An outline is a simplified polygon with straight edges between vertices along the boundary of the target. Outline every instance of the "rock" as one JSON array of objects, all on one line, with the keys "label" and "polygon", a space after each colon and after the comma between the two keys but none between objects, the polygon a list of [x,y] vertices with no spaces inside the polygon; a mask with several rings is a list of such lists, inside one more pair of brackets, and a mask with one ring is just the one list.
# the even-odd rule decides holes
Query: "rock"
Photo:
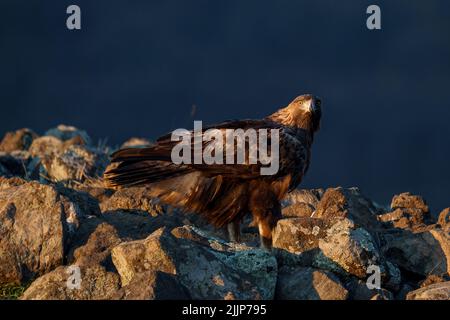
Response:
[{"label": "rock", "polygon": [[413,286],[407,283],[404,283],[396,294],[395,296],[395,300],[406,300],[407,294],[415,289]]},{"label": "rock", "polygon": [[437,283],[418,289],[407,294],[407,300],[450,300],[450,281],[446,281],[448,282],[443,282]]},{"label": "rock", "polygon": [[81,266],[101,265],[110,270],[112,269],[111,258],[111,251],[113,247],[121,243],[122,241],[118,234],[117,230],[110,224],[103,222],[101,222],[90,235],[85,245],[78,247],[74,252],[74,264]]},{"label": "rock", "polygon": [[371,265],[380,265],[383,263],[381,256],[371,235],[364,228],[357,228],[351,220],[347,219],[343,219],[336,223],[327,230],[327,236],[319,240],[319,246],[324,256],[333,261],[348,273],[356,276],[360,278],[365,278],[367,274],[367,268]]},{"label": "rock", "polygon": [[23,283],[39,275],[45,274],[63,263],[66,245],[71,241],[79,224],[79,220],[85,213],[80,210],[80,205],[71,201],[52,186],[40,184],[34,181],[30,182],[17,178],[6,179],[0,177],[0,283]]},{"label": "rock", "polygon": [[450,272],[450,245],[449,234],[440,229],[431,227],[427,231],[414,233],[410,231],[398,229],[390,230],[384,233],[383,237],[385,244],[381,250],[386,259],[393,262],[401,268],[408,271],[419,275],[426,276],[431,274],[440,275]]},{"label": "rock", "polygon": [[420,228],[431,222],[431,218],[429,209],[422,197],[416,195],[412,195],[408,192],[393,196],[391,204],[391,208],[393,211],[379,216],[378,219],[383,222],[390,222],[394,227],[404,229],[415,229]]},{"label": "rock", "polygon": [[[177,284],[178,280],[174,280],[172,275],[157,274],[152,271],[139,275],[126,285],[121,286],[121,282],[111,258],[111,250],[121,243],[135,239],[140,239],[150,234],[159,227],[172,224],[163,217],[152,217],[138,213],[117,211],[101,216],[87,216],[82,218],[75,240],[69,245],[67,260],[70,265],[80,267],[83,282],[87,280],[80,290],[71,290],[67,289],[68,266],[51,271],[33,282],[23,299],[134,299],[138,298],[153,299],[181,299],[189,297],[182,286]],[[164,293],[161,289],[170,284],[170,288],[165,288]]]},{"label": "rock", "polygon": [[305,217],[299,218],[291,218],[279,220],[273,234],[273,247],[296,255],[315,249],[319,247],[319,239],[324,238],[327,234],[327,230],[329,226],[328,220]]},{"label": "rock", "polygon": [[394,300],[393,294],[389,291],[383,288],[377,289],[371,289],[367,286],[366,282],[359,279],[352,278],[346,285],[349,290],[349,299],[354,300]]},{"label": "rock", "polygon": [[[446,270],[447,271],[440,274],[442,276],[443,274],[449,277],[450,273],[450,233],[446,231],[443,231],[439,229],[433,229],[429,231],[436,241],[439,242],[440,248],[445,256],[445,260],[442,261],[442,269],[445,270],[445,265],[447,266]],[[436,273],[432,273],[434,274],[438,274],[437,271]]]},{"label": "rock", "polygon": [[231,247],[223,250],[227,245],[217,241],[216,245],[206,246],[201,245],[197,242],[175,237],[164,228],[160,228],[144,240],[135,241],[123,243],[112,249],[112,256],[113,262],[121,276],[122,284],[126,286],[131,283],[136,275],[150,270],[163,272],[176,275],[181,284],[186,287],[192,299],[272,299],[275,290],[277,267],[275,258],[265,251],[260,249],[254,249],[237,251]]},{"label": "rock", "polygon": [[0,172],[2,171],[4,172],[3,176],[12,177],[12,176],[16,176],[23,177],[25,174],[26,168],[25,161],[29,161],[22,158],[16,157],[8,153],[2,152],[0,152]]},{"label": "rock", "polygon": [[401,274],[401,272],[397,265],[394,264],[389,261],[386,261],[386,277],[382,279],[384,287],[385,287],[390,290],[394,291],[398,291],[400,288],[403,280]]},{"label": "rock", "polygon": [[147,237],[156,230],[164,226],[173,227],[180,222],[165,216],[152,217],[146,214],[138,212],[129,212],[115,211],[104,215],[98,216],[90,216],[83,218],[77,231],[75,240],[70,243],[70,247],[67,254],[69,263],[80,265],[86,265],[99,264],[107,268],[107,270],[115,270],[111,258],[111,251],[113,247],[125,241],[129,241],[143,239]]},{"label": "rock", "polygon": [[377,219],[382,222],[392,222],[397,221],[405,217],[403,212],[401,209],[397,209],[394,211],[382,214],[377,216]]},{"label": "rock", "polygon": [[448,232],[450,232],[450,208],[445,208],[439,215],[438,224],[440,225],[442,229]]},{"label": "rock", "polygon": [[378,293],[371,298],[370,300],[393,300],[394,298],[393,294],[391,292],[387,291],[383,291],[383,292]]},{"label": "rock", "polygon": [[[40,159],[45,160],[46,158],[54,156],[54,154],[59,154],[63,152],[63,150],[69,146],[68,144],[57,138],[52,136],[44,136],[34,139],[29,149],[30,154],[35,157],[39,157]],[[72,143],[69,144],[72,145]]]},{"label": "rock", "polygon": [[7,170],[5,166],[3,166],[0,162],[0,176],[7,176],[9,177],[11,175],[9,171]]},{"label": "rock", "polygon": [[295,217],[310,217],[313,215],[320,198],[323,193],[323,189],[304,190],[306,189],[296,189],[288,194],[282,202],[282,216],[286,218]]},{"label": "rock", "polygon": [[177,238],[182,239],[186,239],[191,241],[196,242],[205,246],[209,246],[210,242],[208,238],[203,235],[201,235],[193,230],[193,227],[188,225],[182,225],[184,226],[174,228],[171,232],[171,234]]},{"label": "rock", "polygon": [[3,138],[0,143],[0,151],[6,152],[10,152],[18,150],[28,150],[33,140],[39,136],[31,130],[27,128],[23,128],[12,132],[7,132]]},{"label": "rock", "polygon": [[93,148],[76,145],[71,145],[60,154],[52,157],[43,162],[49,178],[54,181],[60,181],[75,180],[82,181],[88,177],[97,177],[102,175],[106,167],[109,160],[107,155]]},{"label": "rock", "polygon": [[429,214],[429,209],[422,197],[421,197],[417,195],[412,195],[408,192],[404,192],[406,193],[402,193],[399,195],[395,195],[392,200],[391,204],[391,208],[394,210],[399,208],[402,209],[407,209],[411,208],[413,209],[417,209],[421,211],[425,214]]},{"label": "rock", "polygon": [[285,218],[306,217],[310,217],[314,214],[315,208],[310,205],[311,204],[303,203],[297,203],[288,206],[282,209],[282,217]]},{"label": "rock", "polygon": [[90,179],[81,184],[76,184],[72,187],[76,190],[88,193],[89,194],[96,199],[100,203],[102,203],[109,199],[115,192],[114,190],[106,188],[103,185],[103,181],[94,179]]},{"label": "rock", "polygon": [[83,144],[89,145],[91,144],[91,140],[88,134],[83,130],[77,129],[76,127],[60,124],[62,125],[59,125],[55,128],[49,129],[45,134],[45,136],[53,136],[57,138],[62,141],[67,141],[75,138],[78,137],[83,141]]},{"label": "rock", "polygon": [[319,240],[319,247],[321,251],[313,258],[313,266],[334,272],[345,277],[352,275],[362,279],[368,278],[373,272],[372,268],[379,268],[381,279],[381,284],[387,288],[397,290],[401,281],[401,276],[400,272],[396,266],[388,261],[381,255],[377,245],[370,234],[365,229],[356,227],[354,223],[348,219],[339,220],[327,230],[327,236]]},{"label": "rock", "polygon": [[397,289],[401,281],[400,272],[396,266],[383,259],[373,238],[365,229],[356,227],[352,221],[346,218],[339,220],[330,220],[305,217],[301,218],[280,219],[273,233],[273,245],[276,250],[277,258],[280,265],[285,266],[313,266],[340,274],[344,276],[354,275],[360,278],[367,278],[367,268],[372,265],[378,265],[382,274],[382,282],[387,288]]},{"label": "rock", "polygon": [[39,159],[33,157],[26,151],[19,151],[13,151],[9,153],[0,152],[0,175],[8,177],[16,176],[28,179],[39,180]]},{"label": "rock", "polygon": [[153,144],[147,139],[143,138],[134,137],[129,139],[122,144],[120,148],[123,149],[123,148],[140,147],[149,147]]},{"label": "rock", "polygon": [[346,300],[348,296],[348,292],[337,277],[329,272],[312,268],[307,268],[299,267],[295,268],[283,267],[279,272],[276,293],[276,299],[289,300]]},{"label": "rock", "polygon": [[[85,141],[79,135],[75,135],[71,138],[67,139],[72,134],[63,134],[59,135],[55,133],[55,136],[50,135],[41,137],[34,140],[29,150],[30,154],[34,157],[38,157],[41,161],[41,175],[47,176],[48,180],[55,181],[67,181],[71,180],[84,181],[87,177],[91,178],[101,176],[109,161],[109,158],[105,148],[86,145]],[[62,140],[56,136],[60,136],[67,140]]]},{"label": "rock", "polygon": [[[102,267],[97,265],[85,266],[74,266],[61,266],[35,280],[19,299],[24,300],[91,300],[112,299],[120,288],[120,278],[116,273],[108,272]],[[78,282],[77,274],[80,277]]]},{"label": "rock", "polygon": [[179,226],[183,223],[176,217],[174,218],[170,216],[164,215],[153,217],[140,211],[127,211],[115,210],[102,215],[102,220],[111,225],[116,229],[119,236],[123,241],[127,241],[144,239],[161,227],[165,226],[168,228],[174,228]]},{"label": "rock", "polygon": [[[112,254],[113,262],[117,269],[121,277],[123,286],[129,284],[135,275],[141,272],[149,270],[160,271],[175,275],[177,270],[171,256],[169,256],[161,246],[160,239],[163,233],[163,229],[159,229],[156,233],[141,241],[136,241],[124,243],[117,247],[113,248]],[[169,246],[174,244],[172,238],[165,237],[164,240],[170,241]]]},{"label": "rock", "polygon": [[158,204],[158,201],[148,195],[148,189],[145,187],[130,187],[132,188],[121,189],[117,191],[110,197],[103,200],[100,205],[102,212],[105,212],[117,210],[139,210],[145,212],[153,216],[161,215],[164,211],[162,206]]},{"label": "rock", "polygon": [[444,278],[444,277],[431,274],[432,275],[428,275],[427,278],[419,283],[420,287],[421,288],[426,287],[433,284],[447,281]]},{"label": "rock", "polygon": [[130,283],[123,287],[114,295],[114,299],[123,300],[183,300],[190,299],[188,291],[177,279],[174,275],[158,271],[154,271],[150,270],[137,274]]},{"label": "rock", "polygon": [[325,219],[340,219],[347,218],[352,220],[357,226],[365,229],[371,233],[375,237],[378,230],[381,229],[381,225],[376,216],[381,212],[370,200],[363,196],[357,188],[353,188],[345,189],[341,187],[335,188],[328,188],[323,195],[318,204],[316,210],[314,217]]},{"label": "rock", "polygon": [[70,201],[70,202],[74,204],[76,211],[82,212],[82,215],[100,215],[101,213],[99,205],[97,199],[92,196],[88,193],[83,191],[73,189],[65,186],[61,184],[55,184],[54,186],[58,192]]}]

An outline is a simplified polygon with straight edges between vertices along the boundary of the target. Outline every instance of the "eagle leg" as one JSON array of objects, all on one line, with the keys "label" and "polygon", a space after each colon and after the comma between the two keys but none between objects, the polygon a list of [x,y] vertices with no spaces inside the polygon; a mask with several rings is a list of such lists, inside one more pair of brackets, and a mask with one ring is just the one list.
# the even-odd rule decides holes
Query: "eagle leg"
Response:
[{"label": "eagle leg", "polygon": [[229,223],[228,222],[227,228],[230,242],[235,242],[239,243],[241,240],[240,221],[238,220],[236,220]]},{"label": "eagle leg", "polygon": [[266,250],[270,252],[272,249],[272,238],[265,237],[261,235],[260,236],[260,248]]},{"label": "eagle leg", "polygon": [[[278,199],[271,192],[267,192],[264,197],[260,198],[261,200],[252,199],[250,208],[253,216],[254,225],[258,226],[258,229],[260,237],[260,244],[261,248],[271,251],[272,245],[272,232],[281,216],[281,205]],[[263,195],[259,190],[258,195]]]},{"label": "eagle leg", "polygon": [[260,221],[259,220],[258,225],[260,240],[260,246],[261,248],[266,250],[271,251],[272,247],[272,228],[265,222],[267,221]]}]

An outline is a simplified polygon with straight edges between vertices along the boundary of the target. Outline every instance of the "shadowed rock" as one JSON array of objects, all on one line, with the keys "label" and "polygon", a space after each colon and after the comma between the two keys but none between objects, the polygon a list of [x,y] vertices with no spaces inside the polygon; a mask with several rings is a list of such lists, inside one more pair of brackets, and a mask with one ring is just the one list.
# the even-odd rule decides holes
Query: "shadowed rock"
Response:
[{"label": "shadowed rock", "polygon": [[114,299],[123,300],[183,300],[190,299],[188,291],[178,280],[176,276],[163,272],[150,270],[137,274],[130,283],[118,290],[113,297]]},{"label": "shadowed rock", "polygon": [[450,237],[448,233],[431,225],[428,230],[414,233],[410,231],[398,229],[392,230],[383,234],[385,244],[382,249],[383,254],[386,258],[395,263],[400,267],[410,272],[425,276],[430,274],[441,275],[449,272],[450,252]]},{"label": "shadowed rock", "polygon": [[279,271],[276,294],[276,299],[287,300],[346,300],[348,296],[348,292],[336,276],[329,272],[312,268],[296,267],[298,268],[283,267]]}]

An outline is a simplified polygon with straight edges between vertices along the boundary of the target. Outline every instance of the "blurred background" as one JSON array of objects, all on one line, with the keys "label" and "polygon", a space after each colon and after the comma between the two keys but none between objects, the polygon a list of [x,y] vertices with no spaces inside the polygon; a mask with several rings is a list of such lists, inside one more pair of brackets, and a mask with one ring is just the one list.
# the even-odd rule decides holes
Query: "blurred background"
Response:
[{"label": "blurred background", "polygon": [[[29,127],[41,134],[49,128],[61,123],[73,125],[86,130],[94,139],[107,138],[110,145],[117,145],[132,136],[155,138],[176,128],[193,126],[193,119],[211,123],[236,118],[261,118],[290,102],[296,95],[312,92],[323,99],[323,123],[315,141],[310,168],[303,187],[356,186],[378,203],[389,203],[394,194],[406,191],[423,195],[435,213],[450,205],[450,1],[350,1],[320,0],[312,1],[198,0],[192,1],[156,0],[148,1],[74,0],[68,1],[0,0],[0,134],[23,127]],[[381,7],[382,30],[371,31],[366,28],[366,7],[374,3]],[[81,7],[81,31],[71,31],[66,28],[66,7],[75,3]],[[194,104],[196,112],[191,116]]]}]

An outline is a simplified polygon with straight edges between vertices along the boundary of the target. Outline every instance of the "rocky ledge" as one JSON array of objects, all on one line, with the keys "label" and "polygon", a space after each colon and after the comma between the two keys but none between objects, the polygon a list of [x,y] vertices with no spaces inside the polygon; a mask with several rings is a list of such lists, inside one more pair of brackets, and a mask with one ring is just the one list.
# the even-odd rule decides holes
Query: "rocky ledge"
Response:
[{"label": "rocky ledge", "polygon": [[[0,297],[27,299],[331,299],[335,300],[354,299],[450,299],[450,208],[444,209],[436,220],[421,196],[404,193],[394,196],[389,207],[379,206],[364,196],[357,188],[335,188],[293,191],[283,203],[283,215],[274,232],[274,248],[271,253],[258,248],[257,229],[243,225],[243,244],[228,243],[223,230],[215,230],[194,214],[182,214],[172,208],[162,206],[148,196],[146,188],[133,188],[117,191],[104,188],[100,177],[107,164],[111,148],[101,144],[94,145],[85,131],[61,125],[40,136],[27,128],[7,133],[0,144]],[[148,140],[135,138],[124,143],[128,146],[150,145]]]}]

